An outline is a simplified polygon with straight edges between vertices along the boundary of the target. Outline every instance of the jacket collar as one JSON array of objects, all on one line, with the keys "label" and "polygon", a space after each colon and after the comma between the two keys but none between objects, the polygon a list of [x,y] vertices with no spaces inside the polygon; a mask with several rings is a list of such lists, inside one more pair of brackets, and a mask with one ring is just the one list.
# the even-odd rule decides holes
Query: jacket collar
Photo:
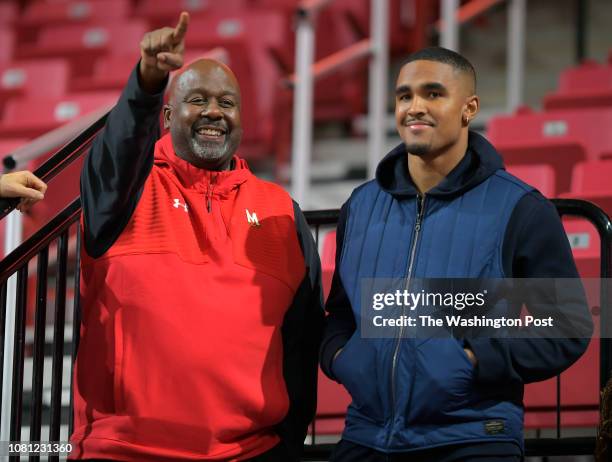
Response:
[{"label": "jacket collar", "polygon": [[225,171],[212,171],[196,167],[175,154],[170,134],[170,132],[162,137],[156,142],[154,154],[154,164],[160,168],[172,170],[184,188],[207,192],[212,182],[216,194],[224,194],[236,188],[252,177],[246,161],[236,155],[233,156],[232,161],[233,169]]},{"label": "jacket collar", "polygon": [[[465,155],[456,167],[438,185],[427,192],[427,196],[433,196],[445,199],[451,199],[458,196],[480,184],[500,169],[504,168],[502,159],[493,146],[482,136],[474,132],[469,132],[468,139],[468,147]],[[402,143],[389,152],[378,165],[376,173],[376,180],[383,190],[395,196],[416,196],[418,192],[409,174],[408,161],[408,155],[404,144]]]}]

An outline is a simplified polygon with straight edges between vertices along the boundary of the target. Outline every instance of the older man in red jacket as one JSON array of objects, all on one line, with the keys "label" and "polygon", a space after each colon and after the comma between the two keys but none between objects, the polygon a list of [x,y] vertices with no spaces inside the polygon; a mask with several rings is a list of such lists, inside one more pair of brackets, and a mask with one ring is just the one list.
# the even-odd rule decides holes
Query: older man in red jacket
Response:
[{"label": "older man in red jacket", "polygon": [[168,104],[163,107],[164,124],[171,133],[159,138],[158,118],[169,71],[181,68],[189,16],[183,12],[176,28],[164,28],[146,34],[141,43],[141,59],[87,158],[82,173],[84,245],[82,251],[82,328],[74,380],[75,429],[71,438],[74,448],[70,458],[133,461],[217,460],[298,461],[308,424],[314,414],[318,347],[322,322],[320,266],[314,242],[297,204],[278,186],[256,178],[237,154],[242,132],[240,88],[233,74],[223,63],[201,59],[180,71],[171,84]]}]

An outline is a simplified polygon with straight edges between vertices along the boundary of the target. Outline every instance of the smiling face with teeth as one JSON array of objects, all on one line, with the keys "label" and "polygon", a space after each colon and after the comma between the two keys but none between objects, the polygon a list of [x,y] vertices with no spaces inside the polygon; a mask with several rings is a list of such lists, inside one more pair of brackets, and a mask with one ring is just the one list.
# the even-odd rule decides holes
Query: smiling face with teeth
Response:
[{"label": "smiling face with teeth", "polygon": [[236,78],[227,66],[214,60],[202,59],[193,63],[173,79],[169,91],[169,102],[164,107],[164,127],[169,128],[176,155],[200,168],[211,170],[228,170],[230,162],[240,143],[242,132],[240,117],[240,92]]}]

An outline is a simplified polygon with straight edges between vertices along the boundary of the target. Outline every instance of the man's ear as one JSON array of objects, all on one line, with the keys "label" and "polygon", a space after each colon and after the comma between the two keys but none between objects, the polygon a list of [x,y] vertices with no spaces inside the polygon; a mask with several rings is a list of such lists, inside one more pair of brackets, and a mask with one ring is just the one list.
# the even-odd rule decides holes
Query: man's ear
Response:
[{"label": "man's ear", "polygon": [[172,116],[172,108],[169,104],[165,104],[163,107],[163,121],[164,129],[169,129],[170,125],[170,121]]},{"label": "man's ear", "polygon": [[479,111],[480,103],[478,95],[472,95],[467,98],[462,117],[463,121],[466,126],[476,117]]}]

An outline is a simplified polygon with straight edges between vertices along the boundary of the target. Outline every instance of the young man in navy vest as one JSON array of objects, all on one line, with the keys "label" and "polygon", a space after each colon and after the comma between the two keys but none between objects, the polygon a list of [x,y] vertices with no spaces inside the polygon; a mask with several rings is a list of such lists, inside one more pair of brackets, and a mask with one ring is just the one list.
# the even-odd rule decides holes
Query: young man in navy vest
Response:
[{"label": "young man in navy vest", "polygon": [[321,365],[326,374],[344,385],[353,399],[346,416],[346,428],[332,458],[333,462],[416,461],[519,461],[523,455],[523,385],[557,375],[578,359],[587,346],[593,324],[582,296],[554,307],[556,318],[578,326],[583,338],[401,338],[364,338],[361,333],[363,311],[361,285],[366,278],[400,278],[406,282],[418,278],[578,278],[568,241],[554,206],[533,188],[505,172],[500,155],[486,139],[468,129],[479,110],[474,67],[462,56],[444,48],[428,48],[412,54],[399,72],[396,89],[396,125],[403,143],[391,151],[379,164],[375,179],[356,189],[342,208],[337,233],[336,268],[326,309],[329,313],[321,351]]},{"label": "young man in navy vest", "polygon": [[[317,360],[324,313],[321,305],[320,264],[314,239],[298,206],[280,186],[256,178],[238,154],[242,131],[240,86],[230,68],[219,62],[202,58],[182,68],[189,14],[182,13],[177,26],[148,32],[140,44],[141,58],[84,163],[81,179],[84,241],[81,264],[82,329],[74,375],[74,426],[72,459],[117,460],[124,462],[200,460],[215,461],[290,462],[299,460],[308,426],[316,407]],[[170,71],[181,68],[169,87],[168,104],[162,105]],[[168,134],[160,137],[159,115],[162,110]]]}]

